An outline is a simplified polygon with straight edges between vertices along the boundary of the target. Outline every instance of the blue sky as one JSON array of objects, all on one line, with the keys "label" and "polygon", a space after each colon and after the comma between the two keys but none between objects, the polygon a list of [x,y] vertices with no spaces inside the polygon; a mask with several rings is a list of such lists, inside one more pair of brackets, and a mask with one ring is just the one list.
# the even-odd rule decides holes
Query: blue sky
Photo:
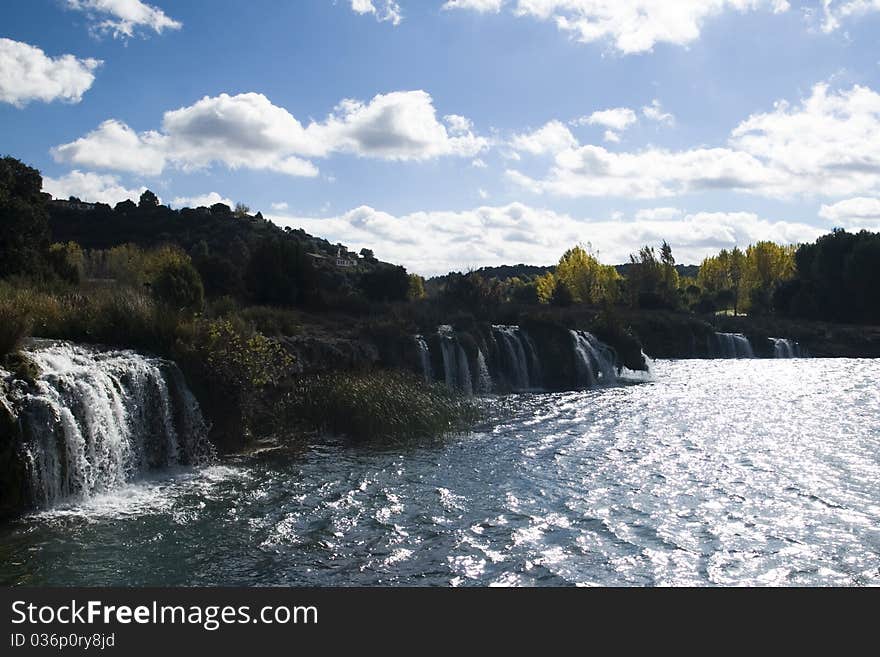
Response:
[{"label": "blue sky", "polygon": [[642,244],[669,240],[680,262],[696,262],[709,252],[762,239],[808,241],[834,226],[880,228],[880,54],[877,47],[880,0],[456,0],[303,0],[295,2],[219,0],[29,0],[0,6],[0,149],[42,170],[49,193],[112,203],[149,188],[175,207],[220,199],[245,203],[276,221],[354,246],[427,274],[507,262],[551,263],[573,243],[589,243],[605,262],[621,262]]}]

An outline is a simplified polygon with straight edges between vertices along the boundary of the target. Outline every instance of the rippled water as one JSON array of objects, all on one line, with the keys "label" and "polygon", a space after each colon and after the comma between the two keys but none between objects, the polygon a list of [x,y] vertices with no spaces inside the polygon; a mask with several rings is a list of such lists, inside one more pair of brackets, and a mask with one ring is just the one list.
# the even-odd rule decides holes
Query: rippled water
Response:
[{"label": "rippled water", "polygon": [[517,585],[879,585],[880,574],[880,360],[721,360],[656,363],[656,382],[576,393],[516,396],[492,402],[498,419],[483,431],[431,445],[381,449],[324,443],[296,453],[273,451],[138,484],[107,497],[26,518],[0,530],[0,584],[108,584],[351,585],[356,584]]}]

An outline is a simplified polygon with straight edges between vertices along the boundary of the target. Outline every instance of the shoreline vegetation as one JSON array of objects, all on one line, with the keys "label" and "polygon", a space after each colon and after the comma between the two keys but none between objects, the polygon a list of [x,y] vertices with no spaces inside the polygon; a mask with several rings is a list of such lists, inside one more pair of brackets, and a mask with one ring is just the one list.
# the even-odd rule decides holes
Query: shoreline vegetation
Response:
[{"label": "shoreline vegetation", "polygon": [[[149,190],[138,199],[111,206],[74,199],[56,200],[43,193],[40,173],[11,157],[0,160],[0,366],[17,379],[33,382],[37,374],[20,349],[31,336],[137,350],[177,362],[212,427],[211,440],[221,452],[239,452],[259,436],[328,430],[357,440],[431,438],[465,430],[481,417],[479,404],[440,384],[426,384],[416,336],[435,342],[434,357],[441,352],[437,327],[454,326],[461,350],[471,363],[491,350],[493,326],[522,326],[539,344],[549,389],[567,389],[575,379],[568,346],[571,330],[588,331],[613,349],[617,367],[646,369],[643,353],[660,358],[700,357],[714,332],[743,333],[758,345],[778,336],[795,340],[815,356],[880,357],[880,234],[834,231],[811,244],[783,246],[767,242],[720,253],[697,266],[677,266],[670,245],[641,247],[624,266],[603,265],[586,247],[572,246],[554,267],[506,266],[424,279],[363,249],[359,254],[300,230],[282,229],[242,206],[171,210]],[[9,412],[3,412],[1,454],[12,449]],[[754,355],[772,358],[768,346]]]}]

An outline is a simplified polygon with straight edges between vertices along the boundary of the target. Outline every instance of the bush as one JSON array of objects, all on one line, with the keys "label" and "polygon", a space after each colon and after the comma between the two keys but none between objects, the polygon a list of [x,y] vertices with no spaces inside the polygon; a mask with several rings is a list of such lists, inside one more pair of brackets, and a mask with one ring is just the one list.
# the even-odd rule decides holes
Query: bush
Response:
[{"label": "bush", "polygon": [[178,338],[172,355],[185,374],[208,417],[212,419],[214,426],[213,440],[222,450],[229,451],[240,449],[256,429],[273,428],[281,418],[278,407],[278,390],[282,382],[290,375],[293,363],[292,357],[277,342],[251,330],[250,326],[239,317],[210,320],[201,319],[181,324],[178,330]]},{"label": "bush", "polygon": [[189,260],[181,260],[179,261],[170,261],[163,264],[154,277],[152,284],[152,290],[157,299],[175,309],[187,311],[201,311],[204,306],[204,291],[201,279],[198,272]]},{"label": "bush", "polygon": [[301,378],[296,381],[288,399],[288,411],[293,417],[311,428],[344,435],[357,440],[381,439],[394,440],[433,438],[465,430],[478,420],[480,413],[474,403],[451,392],[443,385],[427,386],[412,374],[395,371],[376,371],[365,373],[330,373]]},{"label": "bush", "polygon": [[30,319],[18,309],[7,302],[0,302],[0,358],[4,358],[9,355],[15,353],[21,346],[24,339],[29,335],[31,327]]}]

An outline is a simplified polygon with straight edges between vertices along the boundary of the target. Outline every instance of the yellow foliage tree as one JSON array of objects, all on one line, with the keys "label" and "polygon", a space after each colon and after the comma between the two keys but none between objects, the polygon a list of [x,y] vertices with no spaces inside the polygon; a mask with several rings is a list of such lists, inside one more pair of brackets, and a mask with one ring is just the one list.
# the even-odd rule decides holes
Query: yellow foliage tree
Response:
[{"label": "yellow foliage tree", "polygon": [[556,280],[561,281],[567,285],[575,302],[594,304],[604,302],[614,302],[618,299],[620,275],[614,267],[601,264],[598,259],[581,246],[575,246],[564,253],[556,267],[555,276]]},{"label": "yellow foliage tree", "polygon": [[546,274],[539,276],[535,279],[536,289],[537,295],[539,302],[545,304],[549,303],[552,298],[556,283],[556,278],[552,272],[547,272]]}]

